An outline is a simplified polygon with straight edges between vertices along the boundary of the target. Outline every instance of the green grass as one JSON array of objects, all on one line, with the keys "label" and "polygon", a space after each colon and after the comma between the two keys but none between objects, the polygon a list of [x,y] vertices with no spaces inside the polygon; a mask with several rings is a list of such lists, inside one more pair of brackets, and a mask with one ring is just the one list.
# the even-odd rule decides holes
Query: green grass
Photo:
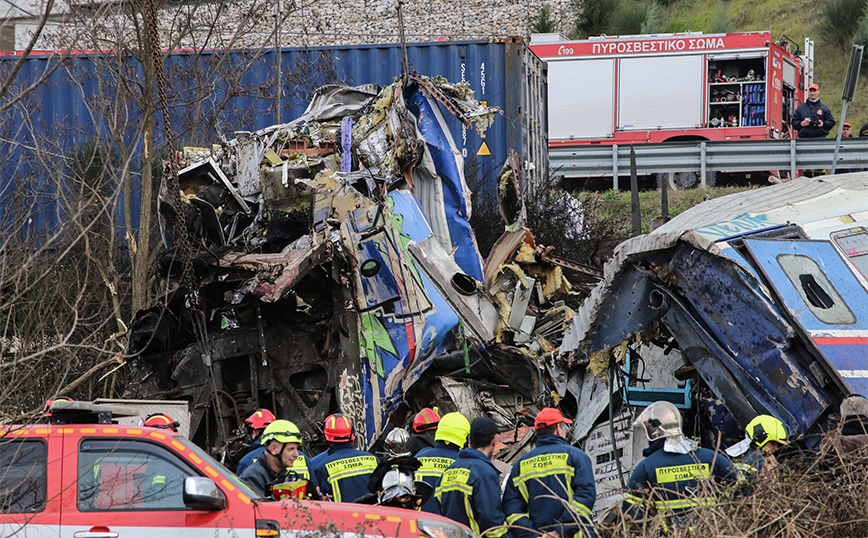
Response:
[{"label": "green grass", "polygon": [[[631,195],[629,191],[608,190],[601,193],[587,192],[575,194],[582,199],[589,197],[597,197],[600,201],[600,208],[599,220],[603,222],[612,221],[618,223],[618,228],[625,239],[629,237],[631,230]],[[727,187],[685,190],[668,192],[669,217],[673,217],[708,199],[715,198],[758,187],[732,187]],[[641,191],[639,195],[642,229],[642,233],[650,233],[650,220],[662,216],[662,203],[660,191]]]}]

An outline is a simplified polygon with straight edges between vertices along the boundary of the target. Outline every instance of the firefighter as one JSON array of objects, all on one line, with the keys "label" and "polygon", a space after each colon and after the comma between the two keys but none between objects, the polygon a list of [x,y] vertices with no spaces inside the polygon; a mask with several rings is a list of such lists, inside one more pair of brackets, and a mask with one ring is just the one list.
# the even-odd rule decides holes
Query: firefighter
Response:
[{"label": "firefighter", "polygon": [[[733,460],[734,465],[740,472],[740,477],[744,479],[753,479],[760,473],[766,458],[772,458],[777,451],[788,444],[788,432],[786,426],[776,417],[769,415],[758,415],[746,426],[746,436],[745,440],[726,450],[727,455],[734,458],[738,456],[738,460]],[[747,444],[746,451],[738,446]]]},{"label": "firefighter", "polygon": [[566,439],[567,427],[572,421],[564,417],[557,408],[545,408],[536,416],[534,425],[538,437],[535,449],[522,456],[512,468],[504,490],[503,503],[507,524],[511,526],[512,534],[520,538],[533,538],[542,533],[548,538],[577,535],[586,538],[594,535],[590,522],[596,494],[596,488],[590,458],[580,449],[569,444]]},{"label": "firefighter", "polygon": [[458,459],[445,470],[436,488],[435,497],[443,515],[469,527],[475,536],[484,536],[490,538],[499,538],[506,534],[505,519],[501,501],[499,473],[491,461],[497,442],[495,438],[498,432],[496,424],[490,417],[479,417],[470,424],[469,439],[469,448],[463,448],[458,455]]},{"label": "firefighter", "polygon": [[434,436],[440,420],[439,414],[436,410],[429,408],[424,408],[414,417],[410,441],[408,447],[411,453],[415,455],[422,449],[435,446],[435,441]]},{"label": "firefighter", "polygon": [[798,130],[798,135],[800,139],[809,138],[825,138],[836,123],[834,118],[828,106],[822,103],[819,99],[819,86],[815,83],[808,86],[808,97],[805,102],[798,106],[793,115],[791,122],[794,129]]},{"label": "firefighter", "polygon": [[264,408],[258,410],[245,420],[245,427],[246,431],[251,438],[252,442],[247,452],[238,463],[236,470],[236,474],[240,476],[248,466],[252,464],[254,460],[260,456],[265,450],[261,443],[261,437],[266,427],[276,420],[272,412]]},{"label": "firefighter", "polygon": [[354,428],[350,420],[338,412],[326,418],[323,430],[326,440],[330,445],[328,449],[311,460],[309,464],[311,475],[320,488],[323,499],[330,499],[336,502],[353,502],[369,493],[367,485],[379,462],[372,454],[353,448],[352,442],[355,438]]},{"label": "firefighter", "polygon": [[[454,463],[458,456],[460,451],[465,445],[471,429],[471,423],[459,412],[447,413],[440,421],[435,432],[435,446],[424,448],[417,453],[416,458],[421,462],[421,467],[416,473],[416,480],[428,483],[431,487],[435,488],[445,469]],[[427,512],[440,514],[437,502],[431,497],[423,504],[422,510]]]},{"label": "firefighter", "polygon": [[265,449],[262,456],[256,459],[239,477],[265,498],[270,497],[270,486],[275,483],[279,475],[287,468],[292,468],[299,455],[299,448],[301,444],[300,432],[297,426],[288,420],[274,420],[264,431],[261,437],[261,443]]},{"label": "firefighter", "polygon": [[627,486],[628,493],[621,508],[637,522],[645,518],[646,508],[653,504],[657,513],[667,518],[667,524],[677,525],[690,515],[695,506],[712,503],[716,499],[697,496],[701,480],[710,478],[719,483],[735,483],[738,472],[726,456],[708,449],[698,447],[698,443],[683,436],[681,414],[671,402],[659,401],[648,406],[637,418],[633,425],[641,425],[650,444],[643,452],[644,458],[634,469]]},{"label": "firefighter", "polygon": [[169,429],[177,433],[180,423],[174,420],[169,415],[162,413],[153,413],[148,415],[140,421],[140,426],[144,426],[162,429]]}]

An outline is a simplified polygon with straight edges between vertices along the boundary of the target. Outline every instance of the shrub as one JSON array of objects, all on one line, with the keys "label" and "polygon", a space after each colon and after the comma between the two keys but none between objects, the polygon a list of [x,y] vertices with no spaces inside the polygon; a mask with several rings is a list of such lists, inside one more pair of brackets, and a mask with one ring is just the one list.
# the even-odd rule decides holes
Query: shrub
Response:
[{"label": "shrub", "polygon": [[550,7],[546,5],[541,7],[531,22],[531,33],[552,33],[556,32],[557,21],[553,16]]},{"label": "shrub", "polygon": [[[823,7],[821,12],[818,30],[821,36],[828,42],[844,50],[848,49],[850,42],[857,30],[864,15],[868,0],[832,0]],[[861,14],[855,18],[854,14]]]},{"label": "shrub", "polygon": [[575,23],[575,32],[579,38],[586,38],[590,36],[606,34],[611,32],[609,22],[611,14],[617,7],[620,2],[617,0],[572,0],[571,7],[576,14]]},{"label": "shrub", "polygon": [[715,14],[710,24],[709,32],[713,34],[720,33],[727,33],[733,31],[733,25],[726,15],[725,6],[721,3],[717,3],[715,10]]}]

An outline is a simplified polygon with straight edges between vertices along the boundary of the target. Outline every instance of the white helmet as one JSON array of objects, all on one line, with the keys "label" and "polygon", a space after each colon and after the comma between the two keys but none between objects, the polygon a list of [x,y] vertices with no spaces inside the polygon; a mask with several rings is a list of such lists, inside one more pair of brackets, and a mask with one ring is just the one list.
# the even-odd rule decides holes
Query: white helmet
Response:
[{"label": "white helmet", "polygon": [[382,492],[380,496],[380,502],[382,503],[398,497],[414,495],[416,494],[414,479],[409,475],[397,469],[392,469],[387,472],[383,478],[382,483]]},{"label": "white helmet", "polygon": [[653,442],[664,438],[682,435],[682,418],[679,411],[672,403],[665,401],[659,401],[651,404],[640,414],[634,422],[634,425],[639,424],[644,428],[646,437],[649,442]]},{"label": "white helmet", "polygon": [[385,440],[386,450],[390,456],[395,458],[405,456],[410,456],[411,452],[408,448],[410,437],[408,431],[402,428],[395,428],[387,435]]}]

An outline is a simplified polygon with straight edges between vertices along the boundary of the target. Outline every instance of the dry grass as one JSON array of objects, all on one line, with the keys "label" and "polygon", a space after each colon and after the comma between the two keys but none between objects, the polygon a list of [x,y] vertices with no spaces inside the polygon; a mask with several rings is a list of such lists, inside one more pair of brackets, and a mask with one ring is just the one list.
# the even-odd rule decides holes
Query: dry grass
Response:
[{"label": "dry grass", "polygon": [[[747,484],[726,488],[710,484],[706,493],[718,497],[718,504],[699,508],[693,513],[691,524],[669,529],[668,537],[750,537],[755,536],[772,538],[845,537],[868,537],[868,451],[863,447],[859,452],[847,454],[836,448],[839,432],[831,432],[814,452],[785,460],[777,465],[766,465],[759,477]],[[598,529],[600,536],[617,537],[640,536],[645,537],[665,535],[663,517],[649,517],[644,529],[621,521]]]}]

